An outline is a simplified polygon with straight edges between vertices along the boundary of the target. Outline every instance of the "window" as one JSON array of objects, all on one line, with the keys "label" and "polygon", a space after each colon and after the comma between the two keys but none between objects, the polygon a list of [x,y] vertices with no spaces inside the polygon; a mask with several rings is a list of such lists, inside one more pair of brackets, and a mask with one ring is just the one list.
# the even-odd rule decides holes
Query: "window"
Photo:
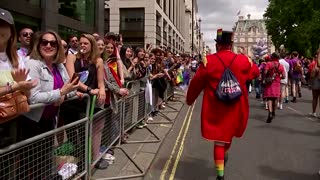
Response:
[{"label": "window", "polygon": [[120,18],[121,16],[120,23],[120,31],[144,31],[144,9],[138,8],[134,9],[136,8],[124,9],[120,9]]},{"label": "window", "polygon": [[58,33],[61,37],[63,39],[67,41],[68,39],[71,35],[75,35],[79,37],[83,32],[67,27],[60,25],[58,27]]},{"label": "window", "polygon": [[25,0],[26,2],[36,6],[39,6],[40,8],[40,0]]},{"label": "window", "polygon": [[110,31],[110,9],[105,9],[104,16],[104,30],[105,34]]},{"label": "window", "polygon": [[38,19],[24,15],[10,11],[13,16],[15,22],[15,26],[18,34],[22,28],[23,28],[27,27],[32,29],[34,32],[40,30],[41,28],[41,23],[40,19]]},{"label": "window", "polygon": [[59,5],[58,3],[59,8],[59,12],[60,14],[74,19],[82,22],[88,25],[94,25],[95,21],[95,0],[59,0]]}]

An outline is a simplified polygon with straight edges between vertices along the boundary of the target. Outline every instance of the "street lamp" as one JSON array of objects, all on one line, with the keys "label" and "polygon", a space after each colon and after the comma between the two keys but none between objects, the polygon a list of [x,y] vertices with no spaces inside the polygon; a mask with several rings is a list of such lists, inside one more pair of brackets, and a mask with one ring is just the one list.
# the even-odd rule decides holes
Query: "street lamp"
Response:
[{"label": "street lamp", "polygon": [[201,21],[202,21],[200,17],[198,21],[199,23],[199,56],[200,58],[201,50]]}]

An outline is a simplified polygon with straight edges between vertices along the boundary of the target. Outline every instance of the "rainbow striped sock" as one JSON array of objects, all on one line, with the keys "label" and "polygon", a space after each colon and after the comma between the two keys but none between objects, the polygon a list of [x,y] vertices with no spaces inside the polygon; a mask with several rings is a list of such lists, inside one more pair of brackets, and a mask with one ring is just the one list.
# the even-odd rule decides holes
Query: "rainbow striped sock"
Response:
[{"label": "rainbow striped sock", "polygon": [[224,175],[224,163],[225,149],[224,145],[220,145],[219,143],[219,145],[215,144],[214,147],[214,156],[215,164],[216,168],[217,176],[223,177]]}]

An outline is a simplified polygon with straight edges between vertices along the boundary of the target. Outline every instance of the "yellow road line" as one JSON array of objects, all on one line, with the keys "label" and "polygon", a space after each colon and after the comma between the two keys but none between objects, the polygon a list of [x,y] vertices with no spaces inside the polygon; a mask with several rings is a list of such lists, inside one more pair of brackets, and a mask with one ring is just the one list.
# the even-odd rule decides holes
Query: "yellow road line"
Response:
[{"label": "yellow road line", "polygon": [[193,112],[195,105],[193,105],[191,112],[189,115],[188,123],[187,123],[183,137],[181,143],[176,159],[170,176],[169,180],[173,180],[177,169],[178,165],[179,162],[184,149],[184,144],[186,136],[188,132],[188,130],[190,126],[191,121]]},{"label": "yellow road line", "polygon": [[160,179],[161,180],[165,180],[165,176],[171,163],[171,161],[172,159],[180,139],[180,137],[182,134],[184,127],[186,123],[186,120],[190,111],[191,107],[189,106],[188,110],[183,123],[182,125],[179,133],[175,144],[172,151],[170,156],[166,163],[164,168],[161,174]]}]

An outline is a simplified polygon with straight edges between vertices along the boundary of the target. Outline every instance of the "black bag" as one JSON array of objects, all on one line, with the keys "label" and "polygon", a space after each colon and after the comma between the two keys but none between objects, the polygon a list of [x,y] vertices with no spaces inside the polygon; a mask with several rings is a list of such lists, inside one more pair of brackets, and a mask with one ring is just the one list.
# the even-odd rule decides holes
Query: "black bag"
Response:
[{"label": "black bag", "polygon": [[242,95],[242,91],[239,83],[237,79],[233,73],[230,68],[237,56],[236,54],[230,65],[227,68],[221,59],[217,54],[215,54],[221,62],[223,65],[225,69],[223,73],[219,83],[215,92],[215,94],[219,100],[220,100],[226,103],[230,103],[235,101],[239,99]]},{"label": "black bag", "polygon": [[280,62],[277,68],[276,67],[274,62],[273,64],[273,68],[268,70],[266,77],[263,79],[263,85],[268,85],[272,84],[272,83],[279,72],[278,69],[279,71]]}]

